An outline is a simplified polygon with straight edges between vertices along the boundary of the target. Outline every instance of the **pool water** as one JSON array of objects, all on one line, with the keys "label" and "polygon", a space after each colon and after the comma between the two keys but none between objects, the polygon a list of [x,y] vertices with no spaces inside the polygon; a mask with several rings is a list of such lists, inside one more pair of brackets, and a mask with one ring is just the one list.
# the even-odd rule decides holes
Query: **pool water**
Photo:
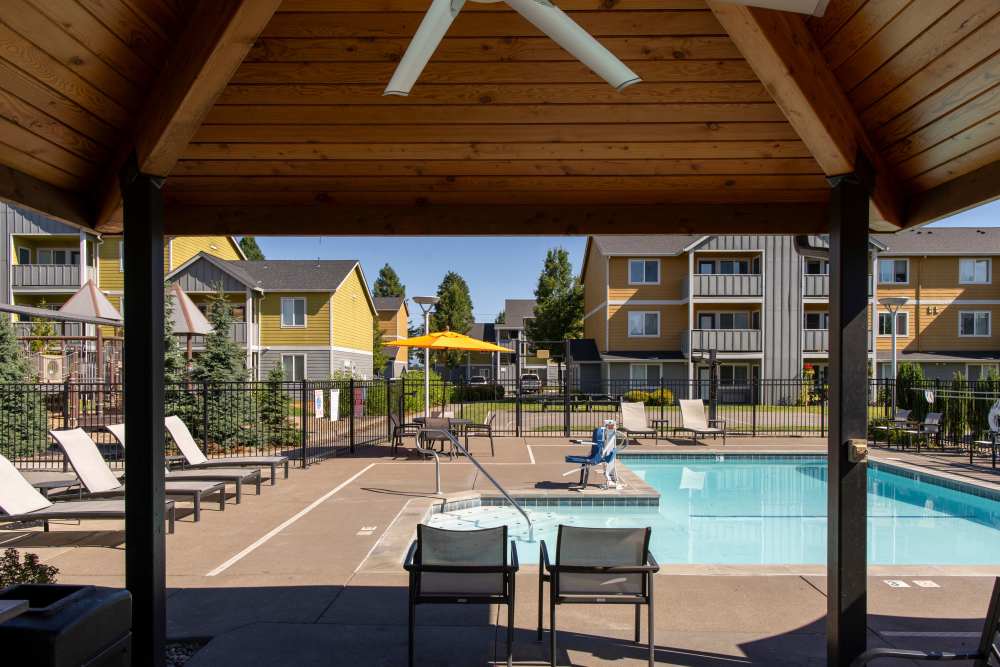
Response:
[{"label": "pool water", "polygon": [[[627,465],[661,494],[659,508],[619,507],[557,507],[529,511],[535,525],[530,536],[523,518],[510,507],[482,507],[435,515],[430,523],[442,527],[467,529],[507,524],[522,563],[538,562],[538,541],[544,538],[553,552],[558,524],[598,527],[652,527],[651,550],[659,562],[689,564],[823,564],[826,559],[826,459],[777,457],[771,459],[728,457],[722,460],[704,458],[627,460]],[[878,466],[868,469],[868,557],[871,564],[983,565],[1000,563],[1000,502],[897,473]]]}]

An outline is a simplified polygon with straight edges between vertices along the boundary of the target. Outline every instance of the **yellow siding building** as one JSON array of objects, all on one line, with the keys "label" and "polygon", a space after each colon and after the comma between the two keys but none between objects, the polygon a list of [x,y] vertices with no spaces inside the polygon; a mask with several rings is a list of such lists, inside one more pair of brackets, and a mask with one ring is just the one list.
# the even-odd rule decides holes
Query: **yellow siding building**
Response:
[{"label": "yellow siding building", "polygon": [[[375,297],[374,302],[378,316],[378,325],[382,334],[383,343],[406,338],[408,334],[409,311],[406,299],[402,297]],[[386,369],[382,369],[386,377],[396,377],[407,367],[407,348],[384,348],[384,352],[389,359]]]}]

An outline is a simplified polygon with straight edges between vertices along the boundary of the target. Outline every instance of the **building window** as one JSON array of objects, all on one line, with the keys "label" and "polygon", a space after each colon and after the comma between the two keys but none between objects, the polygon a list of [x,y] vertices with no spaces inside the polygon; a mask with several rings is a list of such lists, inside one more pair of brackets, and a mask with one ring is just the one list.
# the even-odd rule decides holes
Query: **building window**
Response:
[{"label": "building window", "polygon": [[70,264],[75,265],[79,264],[79,250],[75,250],[43,248],[36,251],[38,264],[57,265],[65,265]]},{"label": "building window", "polygon": [[750,261],[746,259],[724,259],[719,261],[719,273],[726,275],[745,275],[750,273]]},{"label": "building window", "polygon": [[749,365],[719,364],[720,384],[725,385],[744,385],[748,383],[749,379]]},{"label": "building window", "polygon": [[[892,336],[892,324],[891,313],[885,312],[879,313],[879,336]],[[904,337],[908,336],[908,312],[897,312],[897,326],[896,335],[900,337]]]},{"label": "building window", "polygon": [[633,386],[637,385],[642,386],[655,386],[660,383],[661,375],[661,369],[659,364],[630,364],[629,371],[629,376]]},{"label": "building window", "polygon": [[282,354],[281,360],[284,379],[288,381],[301,381],[305,378],[306,356],[302,354]]},{"label": "building window", "polygon": [[997,364],[966,364],[966,380],[972,381],[986,380],[1000,372],[1000,366]]},{"label": "building window", "polygon": [[880,259],[878,264],[879,268],[879,284],[908,284],[908,273],[909,261],[906,259]]},{"label": "building window", "polygon": [[697,273],[701,275],[706,275],[715,274],[715,260],[699,260],[698,262]]},{"label": "building window", "polygon": [[987,258],[960,258],[960,276],[959,280],[960,284],[991,284],[991,259]]},{"label": "building window", "polygon": [[655,311],[650,312],[638,311],[628,313],[628,337],[654,337],[659,336],[660,322],[660,313]]},{"label": "building window", "polygon": [[18,249],[17,255],[19,264],[31,264],[31,253],[30,248],[22,247]]},{"label": "building window", "polygon": [[745,312],[735,312],[731,313],[720,313],[718,316],[718,329],[729,330],[739,329],[744,330],[750,328],[749,313]]},{"label": "building window", "polygon": [[829,263],[827,260],[813,259],[806,259],[804,263],[804,273],[808,275],[829,275]]},{"label": "building window", "polygon": [[959,335],[963,337],[987,337],[991,335],[991,313],[988,311],[961,311],[959,314]]},{"label": "building window", "polygon": [[659,284],[659,260],[631,259],[629,262],[629,284]]},{"label": "building window", "polygon": [[804,328],[808,330],[827,330],[828,328],[829,317],[827,312],[806,312],[804,318]]},{"label": "building window", "polygon": [[306,320],[305,307],[305,299],[296,297],[285,297],[281,299],[281,325],[283,328],[296,327],[305,327]]}]

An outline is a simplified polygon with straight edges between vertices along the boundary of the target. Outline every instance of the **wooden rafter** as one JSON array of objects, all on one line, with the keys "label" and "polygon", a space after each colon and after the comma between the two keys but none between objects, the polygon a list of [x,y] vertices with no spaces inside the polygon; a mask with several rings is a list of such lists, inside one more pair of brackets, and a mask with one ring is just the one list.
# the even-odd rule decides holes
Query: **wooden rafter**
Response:
[{"label": "wooden rafter", "polygon": [[875,169],[876,178],[872,199],[879,217],[900,227],[906,222],[902,199],[891,170],[866,134],[856,113],[800,16],[790,13],[743,6],[710,0],[709,6],[828,177],[854,171],[856,156],[862,152]]},{"label": "wooden rafter", "polygon": [[89,227],[92,220],[92,212],[87,200],[79,194],[65,190],[7,166],[0,165],[0,200],[8,200],[75,226]]},{"label": "wooden rafter", "polygon": [[908,211],[907,225],[911,226],[929,223],[988,202],[1000,199],[1000,160],[913,196]]},{"label": "wooden rafter", "polygon": [[118,171],[128,155],[135,149],[140,171],[157,176],[167,176],[193,136],[280,4],[282,0],[215,0],[197,4],[186,28],[147,97],[147,102],[136,123],[134,137],[121,147],[104,181],[95,226],[104,230],[120,205],[121,197],[118,186]]}]

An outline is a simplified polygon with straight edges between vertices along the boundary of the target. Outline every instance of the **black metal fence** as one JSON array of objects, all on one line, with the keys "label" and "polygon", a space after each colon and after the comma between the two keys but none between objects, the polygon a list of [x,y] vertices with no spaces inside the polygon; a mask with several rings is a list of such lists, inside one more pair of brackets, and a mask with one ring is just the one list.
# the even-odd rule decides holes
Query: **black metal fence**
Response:
[{"label": "black metal fence", "polygon": [[[495,435],[546,437],[586,436],[606,418],[620,418],[620,401],[644,402],[648,419],[666,420],[662,434],[671,438],[682,424],[678,399],[703,398],[709,417],[726,420],[727,432],[735,436],[827,436],[828,422],[827,388],[807,380],[759,380],[738,383],[678,380],[651,381],[604,379],[583,384],[570,376],[569,381],[537,386],[522,385],[518,380],[478,385],[431,381],[429,410],[478,423],[491,423]],[[389,441],[394,423],[408,422],[425,411],[423,378],[281,382],[186,383],[166,387],[166,414],[180,415],[209,458],[254,454],[286,454],[302,465]],[[123,462],[124,452],[104,427],[124,420],[124,403],[121,384],[68,382],[61,384],[0,384],[0,453],[26,468],[64,468],[63,456],[47,436],[48,429],[80,427],[88,431],[111,463]],[[1000,382],[933,382],[895,387],[891,381],[871,381],[866,389],[870,424],[891,417],[894,390],[897,407],[911,410],[918,421],[933,410],[945,413],[939,447],[971,448],[983,436],[992,395],[1000,396]],[[935,403],[927,404],[924,388],[937,393]],[[168,439],[168,455],[178,455]]]}]

